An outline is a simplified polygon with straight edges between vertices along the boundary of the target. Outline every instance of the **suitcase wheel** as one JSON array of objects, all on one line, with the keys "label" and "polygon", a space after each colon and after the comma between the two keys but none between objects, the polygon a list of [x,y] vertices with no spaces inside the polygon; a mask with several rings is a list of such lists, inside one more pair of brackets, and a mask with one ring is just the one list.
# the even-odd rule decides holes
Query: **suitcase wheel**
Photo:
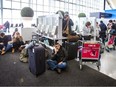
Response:
[{"label": "suitcase wheel", "polygon": [[82,65],[80,65],[80,70],[82,70]]},{"label": "suitcase wheel", "polygon": [[82,70],[82,60],[80,58],[79,63],[80,70]]}]

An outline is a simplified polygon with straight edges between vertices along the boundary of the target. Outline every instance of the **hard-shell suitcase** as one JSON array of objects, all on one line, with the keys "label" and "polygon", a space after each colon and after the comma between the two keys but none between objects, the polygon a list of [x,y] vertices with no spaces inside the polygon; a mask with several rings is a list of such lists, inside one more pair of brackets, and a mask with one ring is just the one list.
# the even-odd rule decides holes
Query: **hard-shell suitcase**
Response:
[{"label": "hard-shell suitcase", "polygon": [[29,66],[30,72],[37,76],[45,72],[45,51],[44,47],[40,44],[38,45],[31,48],[30,47],[28,51],[29,55]]},{"label": "hard-shell suitcase", "polygon": [[66,46],[66,50],[68,51],[68,60],[71,60],[77,58],[77,54],[78,46],[78,42],[68,42],[64,45]]}]

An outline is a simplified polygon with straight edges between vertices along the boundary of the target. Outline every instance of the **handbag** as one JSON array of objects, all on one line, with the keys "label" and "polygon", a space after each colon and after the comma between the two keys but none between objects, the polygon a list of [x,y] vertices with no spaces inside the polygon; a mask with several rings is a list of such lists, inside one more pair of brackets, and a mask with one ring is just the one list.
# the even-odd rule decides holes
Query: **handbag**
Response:
[{"label": "handbag", "polygon": [[68,23],[69,25],[69,20],[68,20],[62,32],[63,34],[63,36],[67,37],[69,34],[69,30]]},{"label": "handbag", "polygon": [[77,42],[78,41],[80,37],[77,35],[70,35],[70,33],[67,37],[67,41],[70,42]]}]

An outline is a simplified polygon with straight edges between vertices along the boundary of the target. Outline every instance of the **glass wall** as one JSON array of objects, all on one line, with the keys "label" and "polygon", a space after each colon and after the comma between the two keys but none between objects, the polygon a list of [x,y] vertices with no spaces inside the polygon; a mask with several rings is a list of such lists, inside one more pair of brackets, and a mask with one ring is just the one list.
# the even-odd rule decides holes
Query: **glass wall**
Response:
[{"label": "glass wall", "polygon": [[89,16],[89,13],[92,12],[96,12],[101,11],[103,10],[104,0],[2,0],[3,2],[3,23],[7,20],[8,20],[12,23],[19,23],[21,22],[21,18],[20,13],[21,9],[24,7],[30,6],[34,11],[34,14],[33,23],[36,23],[36,18],[41,15],[45,15],[52,14],[58,11],[59,10],[68,11],[70,15],[70,16],[74,21],[77,17],[78,13],[82,12],[86,13],[87,16]]}]

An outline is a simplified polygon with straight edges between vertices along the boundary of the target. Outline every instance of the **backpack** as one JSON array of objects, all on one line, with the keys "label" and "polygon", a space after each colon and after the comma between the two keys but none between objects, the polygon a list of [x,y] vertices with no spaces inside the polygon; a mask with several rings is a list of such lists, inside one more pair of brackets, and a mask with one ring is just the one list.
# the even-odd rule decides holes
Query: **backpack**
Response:
[{"label": "backpack", "polygon": [[19,59],[21,62],[27,63],[28,61],[28,57],[27,50],[25,48],[21,51]]}]

